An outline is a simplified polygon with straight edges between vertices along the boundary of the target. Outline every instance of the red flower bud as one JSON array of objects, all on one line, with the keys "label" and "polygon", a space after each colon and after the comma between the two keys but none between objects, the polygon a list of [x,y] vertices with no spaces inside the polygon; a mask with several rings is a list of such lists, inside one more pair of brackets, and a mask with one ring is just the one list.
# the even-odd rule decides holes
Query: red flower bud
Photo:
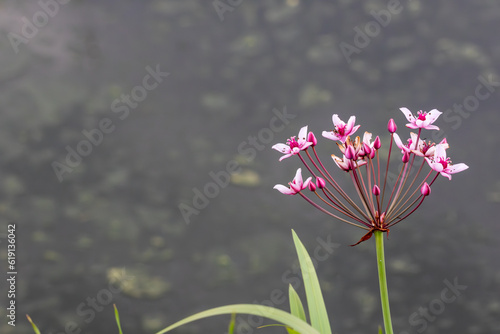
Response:
[{"label": "red flower bud", "polygon": [[356,158],[356,152],[353,146],[351,145],[349,145],[345,150],[344,154],[347,159],[352,160]]},{"label": "red flower bud", "polygon": [[394,120],[391,118],[388,123],[388,131],[391,133],[395,133],[397,130],[397,126]]},{"label": "red flower bud", "polygon": [[370,146],[365,143],[363,143],[363,150],[366,155],[369,155],[370,154],[372,150]]},{"label": "red flower bud", "polygon": [[424,197],[430,195],[431,191],[431,189],[427,182],[425,182],[423,186],[421,188],[421,193]]},{"label": "red flower bud", "polygon": [[409,160],[409,153],[405,151],[403,155],[402,160],[403,163],[407,163]]},{"label": "red flower bud", "polygon": [[307,142],[311,142],[313,144],[310,146],[315,146],[317,144],[317,140],[313,132],[309,132],[307,138]]},{"label": "red flower bud", "polygon": [[324,179],[320,177],[318,177],[316,181],[316,184],[319,189],[322,189],[326,187],[326,183]]}]

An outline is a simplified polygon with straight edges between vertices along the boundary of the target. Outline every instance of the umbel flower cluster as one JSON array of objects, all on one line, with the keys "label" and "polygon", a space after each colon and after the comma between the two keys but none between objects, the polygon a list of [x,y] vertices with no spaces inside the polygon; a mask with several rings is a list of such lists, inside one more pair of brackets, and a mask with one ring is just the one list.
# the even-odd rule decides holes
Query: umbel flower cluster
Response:
[{"label": "umbel flower cluster", "polygon": [[[379,149],[383,146],[378,135],[374,140],[371,133],[365,132],[362,139],[358,136],[351,139],[360,126],[355,124],[357,117],[351,116],[346,124],[337,114],[333,114],[333,131],[323,131],[322,136],[337,142],[341,155],[332,154],[332,158],[339,169],[348,173],[359,198],[355,200],[340,187],[336,180],[319,158],[315,148],[318,142],[313,132],[308,132],[307,125],[301,128],[297,137],[293,136],[287,140],[286,144],[280,143],[272,147],[283,154],[279,161],[296,155],[311,175],[304,181],[301,168],[298,169],[294,178],[287,186],[278,184],[273,187],[285,195],[299,195],[318,210],[343,222],[368,231],[355,245],[369,239],[374,231],[389,232],[390,228],[412,214],[431,193],[431,187],[439,174],[451,180],[452,175],[468,168],[464,163],[453,164],[445,151],[450,147],[445,138],[437,144],[422,139],[422,130],[440,130],[433,124],[442,113],[435,109],[428,112],[419,111],[415,116],[408,108],[400,108],[408,121],[407,127],[416,131],[404,143],[398,135],[395,121],[390,118],[387,128],[391,135],[386,166],[380,164]],[[401,167],[388,182],[389,168],[394,143],[401,153]],[[426,164],[431,168],[427,174],[422,173]],[[388,183],[393,183],[392,189]]]}]

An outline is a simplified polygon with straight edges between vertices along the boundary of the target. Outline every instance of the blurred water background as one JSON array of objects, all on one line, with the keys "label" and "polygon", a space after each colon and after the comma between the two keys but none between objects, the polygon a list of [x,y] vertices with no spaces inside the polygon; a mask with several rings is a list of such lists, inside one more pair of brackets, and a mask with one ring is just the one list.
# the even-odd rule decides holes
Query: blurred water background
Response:
[{"label": "blurred water background", "polygon": [[[468,163],[470,170],[436,182],[428,201],[411,218],[392,229],[386,246],[392,314],[396,333],[454,333],[491,334],[500,332],[500,243],[499,231],[500,187],[499,171],[500,5],[497,1],[311,1],[291,0],[257,1],[121,0],[26,1],[0,0],[0,230],[2,269],[6,261],[6,224],[17,223],[17,327],[7,325],[5,306],[0,309],[0,333],[30,333],[24,314],[29,313],[44,333],[117,333],[111,304],[118,304],[125,333],[152,333],[196,311],[229,303],[265,303],[272,299],[277,307],[288,309],[281,295],[298,276],[290,229],[294,228],[310,251],[319,246],[318,239],[335,244],[334,249],[317,268],[335,333],[374,333],[381,321],[373,239],[353,248],[348,246],[359,239],[363,232],[328,218],[299,199],[281,195],[271,188],[277,183],[287,183],[300,165],[297,158],[278,162],[279,154],[270,147],[297,133],[304,124],[317,134],[331,129],[331,115],[336,112],[344,121],[354,114],[364,130],[379,134],[387,145],[386,121],[394,117],[404,138],[406,121],[397,108],[405,106],[414,111],[436,108],[446,113],[437,122],[443,131],[428,140],[448,139],[452,161]],[[214,178],[235,166],[239,167],[228,185],[211,189],[212,198],[198,201],[199,210],[184,219],[178,205],[194,206],[193,201]],[[177,333],[225,333],[227,316],[183,326]],[[254,329],[257,320],[242,316],[237,333],[283,333],[283,328]],[[345,174],[338,172],[328,155],[339,152],[334,144],[320,138],[320,152],[345,185]],[[448,282],[467,286],[453,302],[442,303],[442,293]],[[80,149],[86,156],[67,158],[70,151]],[[6,288],[1,290],[2,305],[6,305]],[[288,115],[280,124],[277,115]]]}]

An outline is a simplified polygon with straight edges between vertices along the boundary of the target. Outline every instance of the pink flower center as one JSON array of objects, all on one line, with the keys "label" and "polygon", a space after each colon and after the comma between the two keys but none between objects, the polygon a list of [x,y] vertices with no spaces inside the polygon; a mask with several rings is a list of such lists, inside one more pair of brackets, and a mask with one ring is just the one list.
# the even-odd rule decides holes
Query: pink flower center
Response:
[{"label": "pink flower center", "polygon": [[437,162],[441,164],[443,167],[443,169],[446,169],[448,165],[451,161],[450,162],[450,158],[445,159],[441,158],[440,159],[439,157]]},{"label": "pink flower center", "polygon": [[429,142],[424,142],[422,148],[421,147],[421,151],[424,155],[433,145],[434,147],[434,144]]},{"label": "pink flower center", "polygon": [[340,136],[344,136],[345,135],[345,131],[346,125],[344,124],[345,125],[340,125],[336,126],[335,130],[333,131],[336,133],[340,135]]},{"label": "pink flower center", "polygon": [[425,121],[426,119],[426,114],[428,113],[420,111],[418,112],[418,116],[417,118],[422,121]]},{"label": "pink flower center", "polygon": [[295,148],[300,148],[300,146],[298,142],[296,140],[294,135],[292,138],[291,136],[291,138],[287,140],[287,144],[288,144],[291,150],[293,150]]}]

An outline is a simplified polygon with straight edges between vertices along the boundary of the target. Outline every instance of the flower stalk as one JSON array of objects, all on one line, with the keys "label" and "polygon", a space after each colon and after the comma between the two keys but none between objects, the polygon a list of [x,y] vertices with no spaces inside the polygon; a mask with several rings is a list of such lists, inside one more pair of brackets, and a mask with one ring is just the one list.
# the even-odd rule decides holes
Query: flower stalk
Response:
[{"label": "flower stalk", "polygon": [[374,231],[376,246],[377,264],[379,279],[380,293],[382,310],[384,326],[386,334],[393,334],[392,322],[391,317],[389,301],[388,289],[387,284],[387,278],[385,266],[384,243],[384,234],[380,231]]}]

